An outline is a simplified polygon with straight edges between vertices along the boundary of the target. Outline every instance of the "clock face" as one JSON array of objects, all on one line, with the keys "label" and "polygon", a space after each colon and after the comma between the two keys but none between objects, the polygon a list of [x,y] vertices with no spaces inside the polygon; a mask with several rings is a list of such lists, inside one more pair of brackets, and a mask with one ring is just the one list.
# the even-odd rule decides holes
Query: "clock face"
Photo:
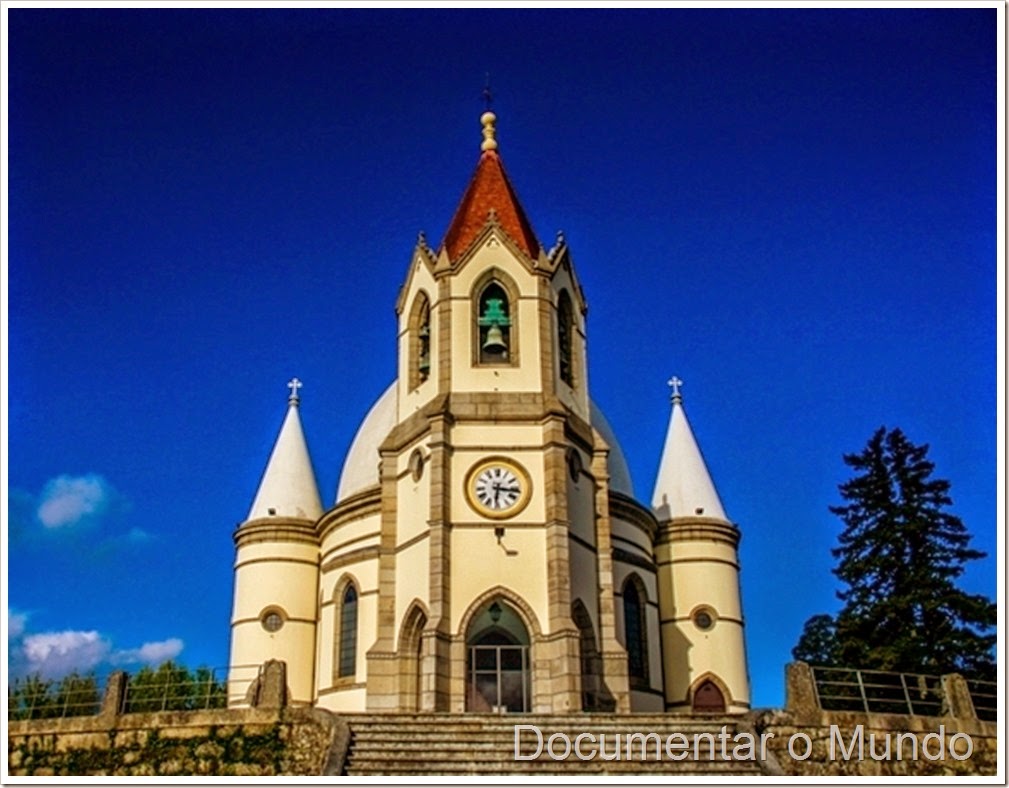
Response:
[{"label": "clock face", "polygon": [[495,518],[510,517],[523,509],[528,501],[530,489],[528,478],[523,469],[515,464],[504,460],[488,460],[475,467],[470,473],[467,485],[467,492],[471,503],[478,512],[488,517]]}]

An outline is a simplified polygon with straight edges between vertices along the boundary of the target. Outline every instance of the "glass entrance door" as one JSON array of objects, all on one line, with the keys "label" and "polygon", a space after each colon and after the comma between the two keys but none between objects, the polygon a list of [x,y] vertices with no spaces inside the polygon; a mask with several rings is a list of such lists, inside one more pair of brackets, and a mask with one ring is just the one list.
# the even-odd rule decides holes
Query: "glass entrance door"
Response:
[{"label": "glass entrance door", "polygon": [[529,711],[529,692],[528,647],[517,645],[474,645],[469,648],[469,665],[468,710],[497,713],[520,713]]}]

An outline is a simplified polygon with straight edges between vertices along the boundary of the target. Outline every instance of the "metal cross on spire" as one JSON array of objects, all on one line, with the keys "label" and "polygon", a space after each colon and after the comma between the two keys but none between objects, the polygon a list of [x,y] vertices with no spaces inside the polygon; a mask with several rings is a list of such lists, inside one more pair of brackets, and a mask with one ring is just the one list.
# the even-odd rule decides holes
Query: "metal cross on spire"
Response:
[{"label": "metal cross on spire", "polygon": [[680,388],[683,384],[683,381],[674,375],[667,383],[672,389],[672,394],[671,398],[674,403],[682,403],[682,396],[680,392]]},{"label": "metal cross on spire", "polygon": [[286,386],[291,389],[291,393],[289,397],[288,402],[293,405],[297,405],[300,401],[298,391],[304,384],[295,376]]},{"label": "metal cross on spire", "polygon": [[481,95],[485,103],[485,111],[491,111],[493,98],[491,90],[490,77],[489,71],[486,74],[485,85]]}]

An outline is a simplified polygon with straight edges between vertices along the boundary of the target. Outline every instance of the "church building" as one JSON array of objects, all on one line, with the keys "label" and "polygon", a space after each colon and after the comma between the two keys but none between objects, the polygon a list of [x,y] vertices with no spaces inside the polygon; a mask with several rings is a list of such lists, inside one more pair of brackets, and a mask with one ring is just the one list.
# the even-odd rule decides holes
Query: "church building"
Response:
[{"label": "church building", "polygon": [[291,381],[287,412],[247,518],[235,531],[236,553],[230,665],[286,661],[290,701],[340,712],[741,713],[749,709],[750,697],[739,586],[738,529],[727,517],[686,417],[675,377],[668,431],[650,504],[637,500],[620,443],[589,394],[585,301],[568,246],[560,235],[551,249],[542,247],[504,170],[496,138],[494,113],[485,112],[480,160],[438,247],[416,243],[396,305],[398,357],[396,378],[365,415],[344,462],[335,501],[323,505],[299,417],[299,381]]}]

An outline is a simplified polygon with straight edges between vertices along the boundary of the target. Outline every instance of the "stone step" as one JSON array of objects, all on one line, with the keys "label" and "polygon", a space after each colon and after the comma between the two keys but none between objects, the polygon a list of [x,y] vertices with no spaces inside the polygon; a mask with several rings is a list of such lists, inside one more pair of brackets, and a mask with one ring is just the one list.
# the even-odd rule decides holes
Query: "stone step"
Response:
[{"label": "stone step", "polygon": [[664,757],[660,760],[635,757],[628,759],[622,757],[618,760],[594,759],[583,761],[572,755],[562,761],[544,756],[531,760],[515,760],[509,752],[503,757],[465,759],[461,757],[446,757],[441,754],[427,758],[397,757],[388,756],[378,757],[371,753],[364,753],[350,759],[347,769],[376,768],[461,769],[470,771],[483,769],[496,770],[506,766],[510,771],[526,769],[563,768],[576,771],[591,768],[618,769],[616,770],[663,768],[698,770],[733,770],[760,771],[760,764],[756,761],[741,761],[702,758],[674,761]]},{"label": "stone step", "polygon": [[532,735],[531,726],[539,729],[544,736],[559,732],[568,733],[587,731],[592,732],[654,732],[660,734],[680,733],[690,736],[709,733],[717,736],[723,727],[731,734],[737,730],[737,725],[730,720],[718,726],[704,725],[686,725],[616,721],[604,723],[583,723],[560,722],[556,723],[512,722],[491,724],[471,722],[467,723],[428,724],[398,723],[387,721],[350,721],[349,725],[353,730],[409,732],[413,735],[437,737],[452,734],[507,732],[511,734],[517,726]]},{"label": "stone step", "polygon": [[353,713],[339,715],[349,722],[363,723],[392,722],[398,724],[409,722],[421,724],[455,724],[486,723],[495,724],[515,722],[525,724],[608,724],[618,721],[623,723],[677,725],[707,727],[738,722],[738,717],[729,715],[689,716],[654,714],[620,714],[592,715],[579,714],[565,715],[516,714],[500,715],[496,714],[402,713]]},{"label": "stone step", "polygon": [[[648,714],[599,715],[593,714],[565,715],[352,714],[343,716],[350,726],[352,737],[346,772],[351,776],[495,775],[550,774],[571,776],[617,774],[674,775],[761,775],[760,765],[754,761],[721,760],[718,740],[723,728],[730,737],[737,732],[738,717],[718,716],[704,718]],[[564,761],[552,758],[545,748],[535,760],[515,760],[515,725],[534,726],[540,730],[545,743],[554,733],[563,733],[572,741],[581,732],[605,737],[612,748],[619,733],[621,760],[580,760],[573,752]],[[649,747],[652,758],[640,759],[640,740],[635,740],[631,759],[625,759],[627,735],[656,733],[660,739],[660,760],[654,759],[655,743]],[[686,758],[680,761],[669,760],[664,743],[671,734],[681,734],[686,740]],[[533,730],[520,728],[520,754],[532,754],[538,742]],[[715,750],[711,752],[708,736],[714,738]],[[696,741],[699,758],[693,758]]]},{"label": "stone step", "polygon": [[366,761],[351,765],[347,770],[347,776],[400,776],[501,775],[552,774],[572,777],[613,774],[636,775],[670,775],[761,776],[759,765],[743,762],[672,762],[668,761],[618,762],[584,761],[539,763],[535,762],[515,762],[503,764],[431,762],[393,763],[382,761]]},{"label": "stone step", "polygon": [[432,776],[461,775],[488,775],[555,774],[573,777],[596,774],[648,774],[761,776],[762,772],[758,765],[749,763],[647,761],[637,762],[570,761],[545,763],[527,762],[489,763],[455,762],[390,762],[386,760],[369,760],[349,764],[345,773],[349,776],[426,775]]},{"label": "stone step", "polygon": [[[684,727],[677,725],[632,725],[622,724],[596,725],[536,725],[535,730],[530,726],[502,725],[443,725],[420,727],[409,725],[394,725],[375,722],[365,723],[350,722],[350,729],[372,734],[397,734],[408,735],[412,738],[435,739],[448,735],[457,736],[477,736],[500,735],[513,736],[516,730],[520,730],[523,736],[535,737],[537,729],[544,738],[557,734],[580,734],[583,730],[590,734],[657,734],[661,736],[672,734],[681,734],[687,737],[705,736],[710,735],[716,738],[721,735],[722,727]],[[737,725],[723,725],[725,732],[729,737],[737,734]]]}]

